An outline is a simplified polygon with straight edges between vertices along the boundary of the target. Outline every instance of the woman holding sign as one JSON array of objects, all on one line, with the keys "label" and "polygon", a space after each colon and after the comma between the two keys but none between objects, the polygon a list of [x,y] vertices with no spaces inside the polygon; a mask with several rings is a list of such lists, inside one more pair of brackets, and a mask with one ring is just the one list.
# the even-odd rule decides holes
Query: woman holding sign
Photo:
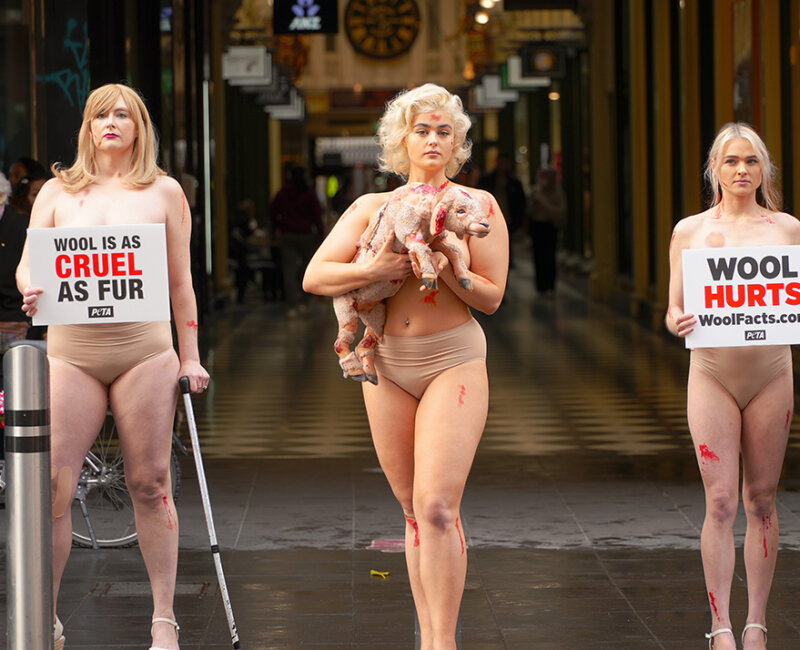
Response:
[{"label": "woman holding sign", "polygon": [[[54,168],[55,178],[47,182],[36,199],[31,217],[31,228],[153,224],[165,224],[170,296],[177,327],[179,355],[174,352],[169,321],[50,326],[48,337],[52,423],[54,585],[55,597],[70,552],[72,530],[70,506],[84,458],[101,427],[110,402],[125,459],[126,479],[133,501],[140,548],[148,571],[154,601],[152,637],[153,649],[178,649],[178,628],[173,611],[178,549],[178,524],[170,487],[169,464],[178,377],[189,376],[192,392],[206,390],[210,377],[200,364],[197,341],[197,310],[190,272],[189,248],[191,221],[189,208],[179,184],[156,165],[156,137],[146,108],[138,93],[123,85],[109,84],[94,90],[86,101],[75,162],[70,168]],[[34,316],[42,289],[30,286],[30,262],[27,245],[16,275],[27,315]],[[56,649],[64,646],[63,627],[56,617]]]},{"label": "woman holding sign", "polygon": [[[744,555],[747,576],[748,612],[742,635],[743,648],[750,650],[767,648],[766,609],[775,566],[778,543],[778,522],[775,504],[777,487],[786,448],[793,409],[793,378],[790,346],[762,346],[701,348],[691,350],[687,403],[688,421],[705,490],[706,512],[701,538],[701,551],[712,621],[708,645],[716,650],[736,649],[729,612],[735,557],[733,527],[738,507],[739,459],[741,450],[743,478],[742,495],[747,521]],[[684,312],[682,250],[687,249],[800,244],[800,221],[780,211],[780,197],[775,187],[776,170],[763,141],[753,129],[742,123],[729,123],[720,130],[709,152],[705,174],[712,191],[712,205],[708,210],[680,221],[675,228],[670,251],[671,272],[666,326],[675,336],[686,337],[698,323],[694,314]]]}]

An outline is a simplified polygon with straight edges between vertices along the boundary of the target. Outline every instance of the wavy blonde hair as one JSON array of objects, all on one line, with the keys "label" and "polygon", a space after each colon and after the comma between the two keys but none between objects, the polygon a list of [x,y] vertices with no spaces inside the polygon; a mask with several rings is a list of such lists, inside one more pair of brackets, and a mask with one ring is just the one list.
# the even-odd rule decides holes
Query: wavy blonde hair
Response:
[{"label": "wavy blonde hair", "polygon": [[460,97],[433,83],[427,83],[412,90],[404,91],[393,98],[388,104],[385,112],[380,121],[378,131],[378,141],[382,149],[378,161],[380,170],[407,178],[410,170],[410,162],[404,141],[412,127],[412,121],[417,114],[437,111],[448,112],[453,117],[454,143],[453,154],[445,168],[447,176],[452,177],[456,175],[464,163],[471,157],[472,142],[466,137],[472,122],[464,110]]},{"label": "wavy blonde hair", "polygon": [[725,124],[719,131],[709,150],[708,158],[705,167],[704,175],[710,189],[710,204],[712,208],[722,201],[721,187],[717,170],[725,145],[733,139],[745,139],[751,144],[762,167],[762,179],[760,187],[756,190],[756,199],[759,204],[774,212],[779,212],[782,208],[782,197],[776,186],[778,171],[764,142],[752,126],[743,122],[731,122]]},{"label": "wavy blonde hair", "polygon": [[150,185],[158,176],[166,174],[157,164],[156,160],[158,147],[157,137],[144,101],[137,91],[125,85],[112,83],[101,86],[90,93],[85,104],[82,123],[78,139],[78,149],[74,163],[68,168],[64,168],[58,163],[52,166],[53,174],[60,179],[66,191],[74,193],[79,191],[95,180],[98,172],[95,154],[96,150],[91,133],[91,122],[98,114],[110,111],[121,95],[137,127],[137,135],[133,148],[129,169],[124,178],[125,183],[129,188],[137,189]]}]

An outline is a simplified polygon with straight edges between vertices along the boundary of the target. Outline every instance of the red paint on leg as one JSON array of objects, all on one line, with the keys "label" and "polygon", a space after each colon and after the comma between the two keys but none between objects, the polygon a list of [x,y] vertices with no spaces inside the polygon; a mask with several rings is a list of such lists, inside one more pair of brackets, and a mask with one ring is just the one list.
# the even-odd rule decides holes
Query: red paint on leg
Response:
[{"label": "red paint on leg", "polygon": [[700,445],[699,448],[701,456],[701,461],[704,465],[706,461],[715,461],[719,462],[720,458],[712,451],[711,451],[707,445]]},{"label": "red paint on leg", "polygon": [[459,406],[463,406],[464,404],[464,397],[466,393],[466,389],[464,385],[460,385],[459,390],[460,388],[459,393],[458,400]]},{"label": "red paint on leg", "polygon": [[193,320],[194,321],[191,321],[186,323],[187,327],[189,327],[193,329],[194,329],[196,333],[198,330],[199,326],[197,322]]},{"label": "red paint on leg", "polygon": [[424,296],[423,301],[424,303],[429,304],[436,306],[436,296],[439,292],[439,290],[432,290],[428,295]]},{"label": "red paint on leg", "polygon": [[718,621],[721,621],[716,604],[716,598],[713,592],[709,592],[709,597],[711,606]]},{"label": "red paint on leg", "polygon": [[175,523],[173,519],[172,514],[169,507],[168,497],[164,495],[163,500],[164,506],[168,521],[168,529],[172,531],[175,527]]},{"label": "red paint on leg", "polygon": [[420,543],[419,536],[419,531],[417,521],[406,514],[405,518],[408,524],[411,525],[415,532],[414,547],[418,547]]},{"label": "red paint on leg", "polygon": [[455,523],[461,545],[461,554],[463,555],[465,552],[465,543],[464,538],[461,531],[459,523],[461,519],[457,517],[456,521]]},{"label": "red paint on leg", "polygon": [[772,525],[771,520],[771,515],[769,515],[762,518],[763,546],[764,548],[764,557],[767,558],[768,556],[768,544],[766,532],[770,529]]}]

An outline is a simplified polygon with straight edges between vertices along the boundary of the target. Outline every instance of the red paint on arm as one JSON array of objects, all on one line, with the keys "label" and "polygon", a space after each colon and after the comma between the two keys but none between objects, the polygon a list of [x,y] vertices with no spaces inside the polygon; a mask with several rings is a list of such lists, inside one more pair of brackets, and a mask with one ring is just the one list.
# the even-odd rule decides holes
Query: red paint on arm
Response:
[{"label": "red paint on arm", "polygon": [[414,543],[414,547],[418,547],[420,543],[419,536],[419,532],[418,525],[415,519],[407,515],[406,514],[405,518],[408,524],[414,529],[415,535]]},{"label": "red paint on arm", "polygon": [[716,604],[716,598],[713,592],[709,592],[709,599],[713,610],[715,615],[716,616],[718,621],[721,621]]},{"label": "red paint on arm", "polygon": [[187,327],[194,329],[196,333],[197,332],[199,327],[198,323],[193,320],[186,323]]},{"label": "red paint on arm", "polygon": [[711,451],[707,445],[700,445],[699,448],[701,456],[702,462],[709,461],[720,461],[720,458],[712,451]]},{"label": "red paint on arm", "polygon": [[423,301],[424,303],[429,304],[436,306],[436,296],[439,292],[439,290],[432,290],[428,295],[424,296]]},{"label": "red paint on arm", "polygon": [[463,555],[465,552],[465,543],[464,538],[461,531],[459,523],[459,518],[457,517],[455,524],[458,534],[461,545],[461,554]]}]

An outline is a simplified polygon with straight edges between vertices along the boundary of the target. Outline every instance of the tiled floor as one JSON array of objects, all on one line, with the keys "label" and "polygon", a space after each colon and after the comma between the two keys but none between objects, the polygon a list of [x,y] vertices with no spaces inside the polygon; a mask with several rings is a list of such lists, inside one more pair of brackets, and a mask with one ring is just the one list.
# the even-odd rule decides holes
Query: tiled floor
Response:
[{"label": "tiled floor", "polygon": [[[556,300],[533,300],[523,255],[519,271],[514,275],[506,302],[496,316],[480,319],[488,335],[491,396],[489,419],[465,496],[462,515],[471,553],[462,613],[464,650],[704,648],[709,619],[698,550],[703,511],[702,491],[685,422],[686,353],[676,342],[592,304],[565,285]],[[358,386],[342,379],[331,347],[336,328],[327,302],[316,303],[309,317],[289,321],[280,304],[261,303],[256,296],[205,325],[206,359],[214,379],[211,390],[195,403],[222,557],[243,648],[285,650],[307,647],[322,650],[413,648],[413,614],[402,554],[394,552],[404,521],[374,458]],[[138,550],[74,550],[58,609],[66,624],[67,650],[147,648],[149,595]],[[185,458],[181,501],[181,550],[176,611],[181,622],[183,650],[230,648],[191,459]],[[800,437],[795,423],[779,499],[782,545],[770,606],[770,649],[800,648]],[[741,552],[742,516],[736,525],[739,550],[733,597],[734,625],[742,629],[746,600]],[[386,580],[369,575],[371,569],[392,573]]]}]

